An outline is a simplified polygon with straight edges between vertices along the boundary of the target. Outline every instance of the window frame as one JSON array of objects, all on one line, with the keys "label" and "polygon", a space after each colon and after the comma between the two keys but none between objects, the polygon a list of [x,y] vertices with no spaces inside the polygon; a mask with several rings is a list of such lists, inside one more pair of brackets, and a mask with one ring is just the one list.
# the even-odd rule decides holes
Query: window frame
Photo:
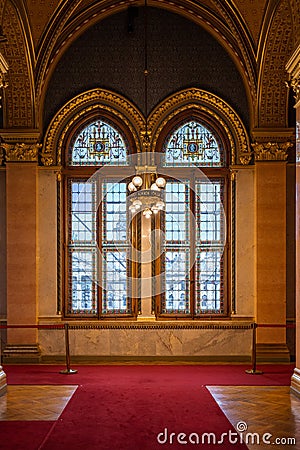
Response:
[{"label": "window frame", "polygon": [[[218,319],[228,317],[229,313],[231,286],[231,265],[230,267],[231,255],[229,241],[231,234],[231,210],[230,206],[231,192],[230,174],[227,168],[224,167],[220,168],[201,168],[201,170],[209,180],[224,178],[224,187],[223,200],[222,204],[226,220],[226,241],[223,251],[223,271],[224,313],[209,313],[195,314],[195,307],[196,261],[190,268],[189,292],[190,296],[190,314],[174,313],[162,313],[161,308],[163,297],[163,293],[158,294],[153,296],[153,310],[157,318],[163,320],[193,320]],[[194,186],[195,182],[195,169],[186,167],[183,174],[183,168],[172,168],[168,167],[168,178],[164,175],[167,180],[178,180],[187,179],[192,180],[189,191],[191,210],[194,215],[196,215],[196,210]],[[191,249],[191,259],[195,262],[194,251],[195,247],[193,243],[196,237],[190,229]],[[152,276],[159,274],[163,271],[163,263],[160,261],[155,264],[155,270],[152,271]],[[161,216],[159,222],[156,221],[155,227],[159,226],[162,231],[164,231],[164,216]]]}]

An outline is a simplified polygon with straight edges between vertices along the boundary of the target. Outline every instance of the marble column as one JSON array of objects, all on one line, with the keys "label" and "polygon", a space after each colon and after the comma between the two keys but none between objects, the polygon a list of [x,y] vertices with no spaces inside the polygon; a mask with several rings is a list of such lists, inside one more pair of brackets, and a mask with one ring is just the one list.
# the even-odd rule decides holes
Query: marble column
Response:
[{"label": "marble column", "polygon": [[[6,206],[7,228],[7,325],[37,325],[37,319],[37,188],[37,146],[21,144],[6,144]],[[37,340],[38,334],[35,328],[20,328],[8,329],[6,346],[3,352],[4,361],[34,362],[39,361],[40,354]]]},{"label": "marble column", "polygon": [[289,74],[289,85],[294,94],[296,114],[296,366],[291,381],[291,390],[299,396],[300,396],[300,322],[300,44],[291,57],[286,66],[286,69]]},{"label": "marble column", "polygon": [[289,361],[289,353],[286,343],[286,331],[284,327],[286,323],[286,166],[287,150],[291,146],[290,142],[281,143],[270,142],[253,144],[256,164],[256,235],[257,246],[256,275],[256,320],[258,324],[278,325],[283,327],[271,328],[258,328],[257,337],[257,354],[258,360],[264,360],[276,362]]}]

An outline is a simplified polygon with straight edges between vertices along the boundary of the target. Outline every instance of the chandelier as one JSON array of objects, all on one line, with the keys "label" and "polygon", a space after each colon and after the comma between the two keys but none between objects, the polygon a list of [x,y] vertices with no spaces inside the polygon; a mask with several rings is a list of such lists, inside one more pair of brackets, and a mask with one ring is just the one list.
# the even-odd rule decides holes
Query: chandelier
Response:
[{"label": "chandelier", "polygon": [[[130,193],[128,198],[129,204],[129,209],[133,215],[143,210],[143,214],[146,218],[150,218],[152,214],[156,215],[165,208],[164,195],[164,189],[166,185],[166,180],[161,176],[157,176],[157,167],[151,163],[154,155],[151,154],[150,143],[150,137],[148,129],[148,117],[147,113],[148,109],[148,53],[147,30],[147,0],[145,0],[144,5],[144,79],[144,100],[146,120],[145,121],[145,130],[143,134],[143,153],[139,155],[145,163],[144,165],[138,165],[136,168],[136,174],[128,184],[127,188]],[[150,159],[150,165],[147,163]]]},{"label": "chandelier", "polygon": [[129,209],[133,215],[143,210],[143,214],[146,218],[150,218],[152,214],[157,214],[165,208],[164,195],[164,189],[166,185],[166,180],[160,176],[156,176],[155,167],[143,166],[138,169],[136,174],[128,184],[128,189],[130,193],[129,199]]}]

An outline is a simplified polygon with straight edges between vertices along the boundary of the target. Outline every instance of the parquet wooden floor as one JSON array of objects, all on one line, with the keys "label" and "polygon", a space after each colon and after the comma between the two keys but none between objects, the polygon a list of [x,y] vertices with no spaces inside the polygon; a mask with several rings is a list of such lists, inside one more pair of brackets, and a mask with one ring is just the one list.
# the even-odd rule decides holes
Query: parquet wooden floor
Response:
[{"label": "parquet wooden floor", "polygon": [[7,388],[7,394],[0,397],[0,420],[12,421],[17,420],[23,421],[30,420],[57,420],[70,399],[76,390],[77,386],[53,385],[9,385]]},{"label": "parquet wooden floor", "polygon": [[[270,448],[270,444],[280,449],[287,448],[300,448],[300,399],[290,393],[290,388],[286,386],[207,386],[210,392],[222,410],[236,430],[240,432],[245,437],[247,433],[257,433],[259,436],[259,446],[257,436],[252,438],[249,434],[248,447],[252,450],[258,450],[264,448]],[[297,440],[294,443],[290,438]],[[273,436],[266,436],[267,433]]]}]

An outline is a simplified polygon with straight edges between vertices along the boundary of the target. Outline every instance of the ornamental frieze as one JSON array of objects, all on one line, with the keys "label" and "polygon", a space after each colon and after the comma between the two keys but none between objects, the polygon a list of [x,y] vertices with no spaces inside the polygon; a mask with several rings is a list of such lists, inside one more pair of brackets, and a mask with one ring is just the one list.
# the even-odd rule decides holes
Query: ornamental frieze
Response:
[{"label": "ornamental frieze", "polygon": [[293,142],[276,143],[278,142],[259,143],[255,143],[251,144],[253,148],[254,152],[255,161],[286,161],[288,156],[288,149],[293,146]]},{"label": "ornamental frieze", "polygon": [[38,162],[38,155],[41,144],[33,144],[17,143],[15,144],[1,143],[0,146],[5,152],[5,162]]}]

